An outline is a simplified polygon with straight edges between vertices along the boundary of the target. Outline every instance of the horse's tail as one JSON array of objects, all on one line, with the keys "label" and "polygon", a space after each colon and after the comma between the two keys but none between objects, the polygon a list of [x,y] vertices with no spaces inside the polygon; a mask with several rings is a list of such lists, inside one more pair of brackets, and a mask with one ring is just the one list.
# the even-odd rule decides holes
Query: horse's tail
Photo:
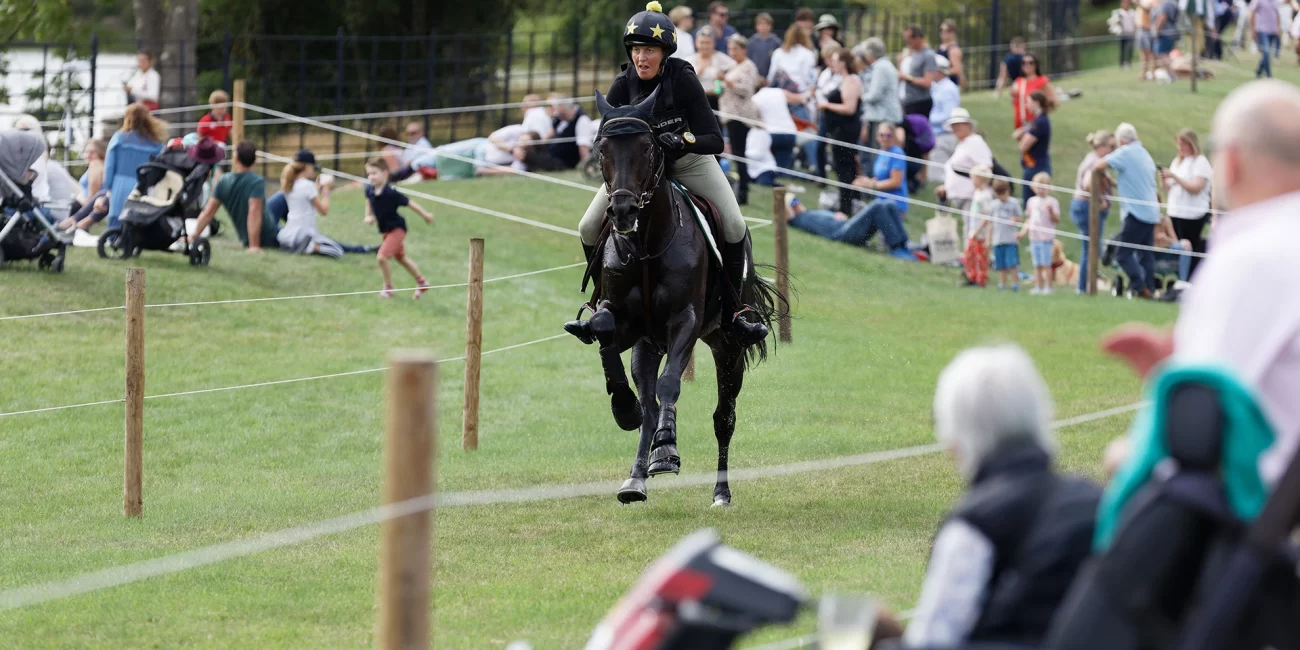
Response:
[{"label": "horse's tail", "polygon": [[[760,320],[776,335],[775,330],[780,319],[789,316],[790,306],[788,300],[777,292],[776,287],[757,273],[759,268],[775,271],[773,266],[755,264],[752,271],[752,281],[747,284],[741,296],[743,303],[749,305],[757,314]],[[750,368],[767,359],[767,339],[746,349],[746,367]]]}]

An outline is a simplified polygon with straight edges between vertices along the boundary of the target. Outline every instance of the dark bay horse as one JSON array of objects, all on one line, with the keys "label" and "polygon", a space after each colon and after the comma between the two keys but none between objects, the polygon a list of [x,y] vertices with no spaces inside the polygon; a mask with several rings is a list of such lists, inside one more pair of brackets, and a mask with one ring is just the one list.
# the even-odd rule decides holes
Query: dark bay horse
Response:
[{"label": "dark bay horse", "polygon": [[[597,341],[615,422],[626,431],[640,428],[640,438],[630,475],[616,495],[622,504],[647,500],[646,478],[681,471],[677,443],[676,404],[680,394],[682,373],[698,339],[710,346],[717,367],[718,401],[713,420],[718,447],[718,474],[712,505],[729,506],[731,494],[726,477],[729,444],[735,428],[736,403],[747,367],[766,357],[766,342],[743,349],[721,324],[721,291],[738,291],[740,304],[752,304],[757,316],[769,325],[784,306],[772,286],[756,275],[747,239],[745,248],[748,270],[742,287],[730,287],[720,266],[714,261],[712,237],[701,228],[686,197],[669,181],[666,157],[653,135],[650,116],[658,91],[638,103],[615,108],[597,91],[597,103],[604,120],[596,148],[610,204],[605,230],[592,265],[600,268],[592,305],[588,343]],[[619,353],[631,349],[636,394],[631,388]]]}]

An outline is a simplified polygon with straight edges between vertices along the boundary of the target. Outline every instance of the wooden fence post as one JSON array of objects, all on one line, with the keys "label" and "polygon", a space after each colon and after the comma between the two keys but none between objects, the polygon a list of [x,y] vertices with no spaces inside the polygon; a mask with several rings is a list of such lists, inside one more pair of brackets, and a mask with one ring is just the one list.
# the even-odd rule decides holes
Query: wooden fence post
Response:
[{"label": "wooden fence post", "polygon": [[1103,199],[1101,189],[1104,182],[1104,172],[1095,170],[1092,172],[1089,205],[1089,238],[1088,253],[1086,262],[1088,268],[1086,282],[1087,295],[1095,296],[1097,292],[1097,283],[1099,272],[1100,249],[1103,244],[1103,239],[1100,235],[1101,225],[1100,213]]},{"label": "wooden fence post", "polygon": [[[383,489],[383,504],[391,506],[423,497],[432,498],[434,457],[436,445],[435,416],[436,362],[428,352],[391,352],[389,359]],[[385,520],[382,532],[378,582],[379,627],[375,645],[384,650],[429,649],[432,509],[431,504],[407,505],[413,512]]]},{"label": "wooden fence post", "polygon": [[235,79],[233,83],[232,104],[230,112],[232,117],[232,135],[231,146],[236,146],[245,139],[245,112],[244,103],[246,99],[246,85],[244,79]]},{"label": "wooden fence post", "polygon": [[[776,289],[781,298],[788,303],[789,296],[788,285],[788,229],[786,217],[786,189],[778,186],[773,188],[773,223],[775,250],[776,282]],[[789,310],[782,310],[779,320],[779,341],[787,343],[791,342],[791,326]]]},{"label": "wooden fence post", "polygon": [[473,451],[478,448],[480,380],[482,336],[484,239],[475,238],[470,240],[467,316],[463,419],[462,450]]},{"label": "wooden fence post", "polygon": [[140,268],[128,268],[126,274],[125,347],[125,425],[123,514],[129,517],[140,517],[142,513],[142,458],[143,404],[145,388],[145,270]]}]

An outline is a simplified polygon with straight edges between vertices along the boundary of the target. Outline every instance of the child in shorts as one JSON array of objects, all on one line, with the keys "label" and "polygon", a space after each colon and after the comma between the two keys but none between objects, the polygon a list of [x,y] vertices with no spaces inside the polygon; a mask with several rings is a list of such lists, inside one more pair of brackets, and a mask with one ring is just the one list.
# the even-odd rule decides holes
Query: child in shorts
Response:
[{"label": "child in shorts", "polygon": [[377,261],[382,273],[384,285],[379,297],[391,299],[393,290],[389,260],[394,259],[408,271],[418,283],[413,298],[418,299],[429,289],[429,285],[414,262],[406,256],[404,241],[406,234],[406,222],[398,212],[398,208],[408,206],[417,213],[428,223],[434,222],[432,213],[412,201],[405,195],[397,191],[389,182],[389,170],[382,158],[372,158],[365,165],[369,185],[364,192],[367,200],[364,222],[368,225],[377,223],[383,239],[377,255]]},{"label": "child in shorts", "polygon": [[1010,290],[1019,291],[1019,279],[1018,266],[1019,258],[1018,235],[1024,212],[1019,201],[1011,197],[1010,184],[1004,179],[994,179],[992,186],[996,197],[991,205],[991,211],[993,234],[993,268],[999,272],[999,291],[1005,290],[1009,277],[1013,282]]},{"label": "child in shorts", "polygon": [[1034,288],[1030,295],[1043,295],[1052,293],[1052,281],[1053,245],[1056,239],[1055,230],[1060,221],[1060,206],[1058,200],[1050,194],[1051,176],[1044,171],[1032,176],[1034,196],[1030,197],[1026,205],[1027,220],[1017,237],[1029,236],[1032,260],[1035,269]]}]

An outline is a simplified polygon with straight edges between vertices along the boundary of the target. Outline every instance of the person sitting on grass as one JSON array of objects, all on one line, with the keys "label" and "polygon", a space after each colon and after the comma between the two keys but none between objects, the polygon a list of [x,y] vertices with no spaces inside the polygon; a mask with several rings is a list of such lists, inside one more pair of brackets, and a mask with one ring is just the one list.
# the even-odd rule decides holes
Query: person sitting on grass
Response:
[{"label": "person sitting on grass", "polygon": [[875,199],[851,218],[841,212],[831,212],[827,210],[807,210],[796,196],[792,196],[787,202],[787,220],[791,226],[831,240],[858,246],[866,246],[874,235],[879,232],[891,256],[914,261],[916,257],[907,249],[908,237],[902,218],[902,213],[891,199]]},{"label": "person sitting on grass", "polygon": [[1005,291],[1008,280],[1012,280],[1011,290],[1015,292],[1019,290],[1019,275],[1018,271],[1019,259],[1018,234],[1024,212],[1019,201],[1011,197],[1010,182],[999,177],[992,182],[995,198],[991,205],[991,219],[993,234],[993,268],[999,272],[999,291]]},{"label": "person sitting on grass", "polygon": [[389,172],[384,160],[372,157],[365,165],[367,178],[369,183],[365,191],[367,201],[364,221],[367,225],[376,224],[384,239],[378,250],[377,260],[385,283],[380,298],[392,298],[393,287],[389,260],[394,259],[408,271],[418,283],[413,298],[418,299],[428,290],[429,285],[415,263],[406,257],[404,242],[407,232],[405,219],[398,213],[398,207],[409,207],[422,217],[427,223],[432,224],[434,218],[432,213],[399,192],[389,183]]},{"label": "person sitting on grass", "polygon": [[339,259],[346,253],[373,253],[373,248],[340,244],[319,231],[317,224],[317,215],[324,216],[328,214],[330,206],[329,196],[333,177],[326,175],[318,177],[315,156],[311,151],[304,149],[297,153],[292,162],[286,164],[281,176],[281,183],[288,206],[287,224],[278,234],[277,239],[281,250],[294,254],[309,255],[319,255]]},{"label": "person sitting on grass", "polygon": [[260,253],[265,248],[274,248],[278,246],[278,222],[265,207],[265,179],[254,170],[257,148],[254,142],[246,140],[236,146],[232,171],[224,175],[215,183],[210,198],[200,214],[193,232],[201,233],[214,219],[218,208],[224,207],[231,220],[241,244],[246,247],[249,253]]},{"label": "person sitting on grass", "polygon": [[901,636],[904,647],[949,648],[979,644],[1001,647],[1039,647],[1079,568],[1090,555],[1102,490],[1086,478],[1066,475],[1055,469],[1053,459],[1057,444],[1050,424],[1052,408],[1049,390],[1029,355],[1016,345],[969,348],[956,356],[938,378],[932,410],[937,442],[946,448],[968,486],[958,505],[949,513],[935,537],[918,604],[905,632],[887,611],[878,616],[877,639]]}]

